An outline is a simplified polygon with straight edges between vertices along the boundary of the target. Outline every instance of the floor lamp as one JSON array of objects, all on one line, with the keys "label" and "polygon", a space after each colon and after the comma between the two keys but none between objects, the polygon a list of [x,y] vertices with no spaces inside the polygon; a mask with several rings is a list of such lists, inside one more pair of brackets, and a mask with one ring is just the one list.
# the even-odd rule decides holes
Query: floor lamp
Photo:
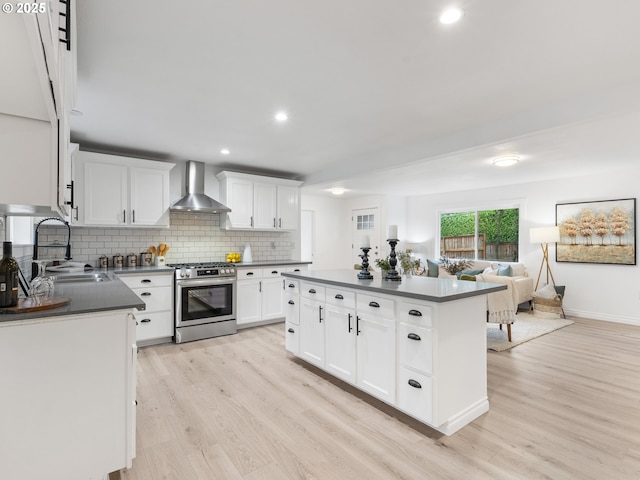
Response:
[{"label": "floor lamp", "polygon": [[543,253],[543,258],[541,264],[534,291],[538,289],[539,282],[542,271],[546,263],[546,283],[549,284],[549,275],[555,287],[555,280],[551,271],[548,256],[548,244],[560,241],[559,227],[555,226],[552,227],[535,227],[530,229],[530,239],[531,243],[539,243]]}]

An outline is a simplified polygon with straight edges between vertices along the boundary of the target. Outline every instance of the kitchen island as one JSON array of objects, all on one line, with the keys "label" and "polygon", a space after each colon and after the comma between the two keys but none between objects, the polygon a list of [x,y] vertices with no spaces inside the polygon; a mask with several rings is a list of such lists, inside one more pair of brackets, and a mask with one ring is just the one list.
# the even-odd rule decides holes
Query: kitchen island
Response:
[{"label": "kitchen island", "polygon": [[283,272],[287,284],[286,347],[289,352],[447,435],[453,434],[488,410],[486,362],[486,294],[507,288],[503,285],[414,276],[406,276],[400,281],[387,281],[379,277],[369,280],[359,280],[355,270]]},{"label": "kitchen island", "polygon": [[144,303],[111,272],[96,272],[95,277],[93,273],[61,275],[55,284],[55,295],[71,299],[68,304],[54,309],[18,314],[0,314],[0,376],[3,386],[0,398],[0,478],[27,478],[74,479],[103,478],[107,473],[131,466],[135,451],[136,346],[134,308],[144,309]]}]

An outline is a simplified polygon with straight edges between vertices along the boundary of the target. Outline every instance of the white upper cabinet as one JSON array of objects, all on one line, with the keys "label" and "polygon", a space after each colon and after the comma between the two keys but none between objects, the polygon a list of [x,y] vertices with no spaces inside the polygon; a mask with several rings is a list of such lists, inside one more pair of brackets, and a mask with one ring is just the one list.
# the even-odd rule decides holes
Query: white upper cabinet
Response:
[{"label": "white upper cabinet", "polygon": [[230,172],[224,171],[217,175],[220,182],[220,193],[221,201],[231,209],[222,222],[223,228],[230,229],[277,230],[296,230],[299,224],[300,210],[300,199],[299,187],[302,182],[297,181]]},{"label": "white upper cabinet", "polygon": [[79,151],[74,160],[74,182],[76,202],[72,219],[74,225],[99,226],[162,227],[169,227],[169,172],[176,164]]}]

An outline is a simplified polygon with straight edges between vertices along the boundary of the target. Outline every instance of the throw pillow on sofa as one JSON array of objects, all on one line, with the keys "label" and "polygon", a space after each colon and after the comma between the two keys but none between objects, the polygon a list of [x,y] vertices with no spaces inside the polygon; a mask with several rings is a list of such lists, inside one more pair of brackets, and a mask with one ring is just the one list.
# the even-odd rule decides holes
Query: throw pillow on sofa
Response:
[{"label": "throw pillow on sofa", "polygon": [[428,259],[426,260],[427,266],[427,276],[430,277],[438,277],[439,273],[439,263],[435,262]]},{"label": "throw pillow on sofa", "polygon": [[499,264],[497,276],[507,276],[512,277],[513,275],[513,271],[511,266],[509,265],[500,265]]},{"label": "throw pillow on sofa", "polygon": [[483,270],[481,269],[479,269],[474,270],[464,270],[457,273],[456,274],[457,279],[461,279],[461,275],[467,275],[474,276],[483,273]]}]

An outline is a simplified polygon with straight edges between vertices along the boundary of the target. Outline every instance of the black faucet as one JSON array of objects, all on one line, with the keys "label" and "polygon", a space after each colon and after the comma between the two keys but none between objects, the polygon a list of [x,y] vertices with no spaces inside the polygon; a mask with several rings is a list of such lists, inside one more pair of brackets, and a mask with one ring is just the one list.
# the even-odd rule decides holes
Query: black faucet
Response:
[{"label": "black faucet", "polygon": [[[71,252],[70,237],[71,233],[70,226],[68,222],[58,218],[54,217],[49,217],[42,220],[37,224],[35,228],[34,241],[33,260],[38,260],[38,250],[39,246],[38,241],[38,232],[40,225],[48,221],[56,221],[62,223],[67,226],[67,241],[66,245],[44,245],[41,247],[54,248],[65,248],[65,260],[71,260]],[[32,263],[32,278],[38,275],[38,267],[36,263]]]}]

